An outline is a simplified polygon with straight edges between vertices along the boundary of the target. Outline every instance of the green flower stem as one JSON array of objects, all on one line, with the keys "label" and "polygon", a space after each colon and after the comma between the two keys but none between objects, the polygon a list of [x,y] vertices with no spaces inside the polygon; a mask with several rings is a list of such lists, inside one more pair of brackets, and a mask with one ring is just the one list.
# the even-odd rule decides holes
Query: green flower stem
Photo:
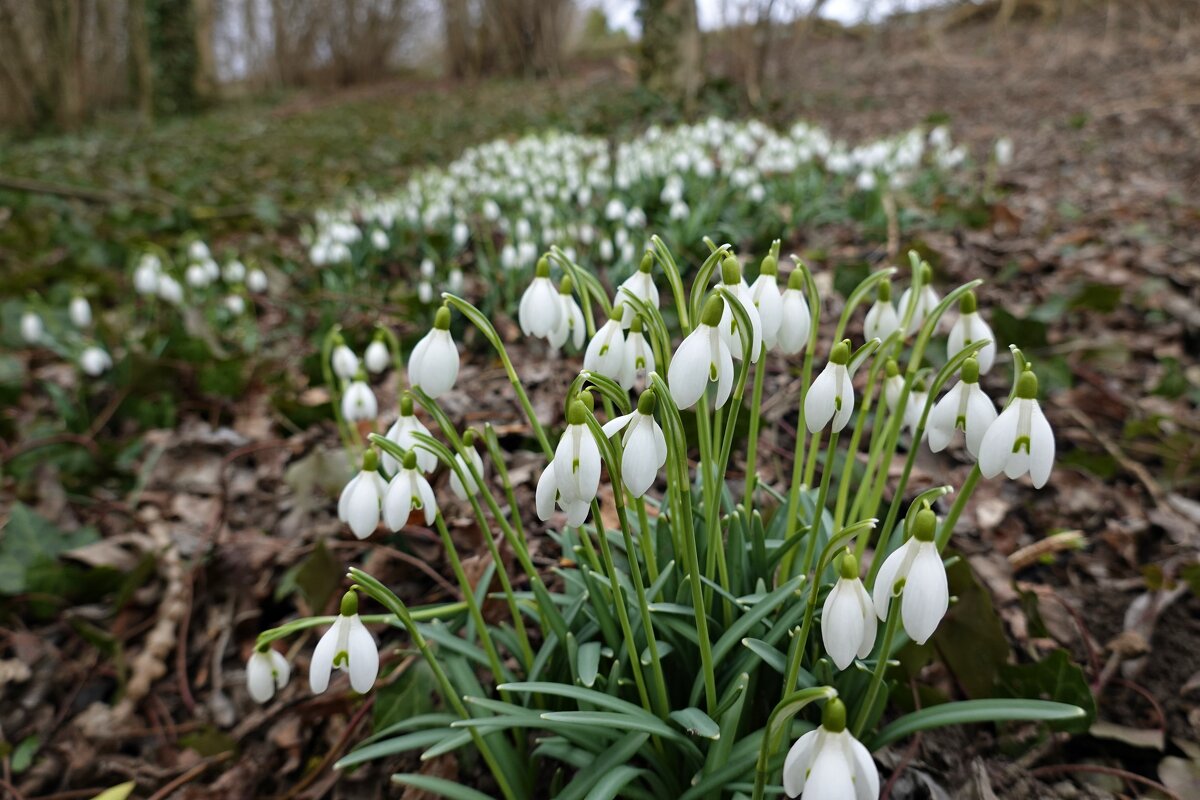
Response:
[{"label": "green flower stem", "polygon": [[[840,434],[839,430],[831,433],[823,470],[808,540],[805,546],[805,552],[802,564],[802,572],[807,575],[812,566],[816,551],[816,545],[819,538],[831,477],[834,467],[834,459]],[[819,574],[814,580],[819,582]]]},{"label": "green flower stem", "polygon": [[862,402],[850,440],[839,482],[834,515],[834,530],[840,529],[845,521],[845,513],[849,497],[849,489],[866,419],[870,412],[875,396],[874,391],[878,371],[878,360],[869,372],[867,382],[863,392]]},{"label": "green flower stem", "polygon": [[757,476],[758,441],[761,416],[761,407],[766,367],[767,349],[764,344],[756,368],[752,394],[747,449],[747,462],[743,496],[743,503],[749,515],[753,510],[755,487]]},{"label": "green flower stem", "polygon": [[400,343],[393,331],[387,326],[381,323],[377,325],[377,330],[380,331],[386,340],[393,360],[393,367],[398,375],[403,372],[405,363]]},{"label": "green flower stem", "polygon": [[600,559],[591,541],[590,535],[587,531],[585,526],[580,526],[575,529],[577,537],[580,541],[588,562],[591,567],[595,572],[603,574],[604,571],[601,564]]},{"label": "green flower stem", "polygon": [[358,465],[361,443],[358,439],[357,430],[351,428],[342,416],[340,406],[341,386],[332,371],[331,358],[335,340],[340,334],[340,326],[335,324],[325,336],[322,343],[321,358],[322,377],[330,392],[330,403],[336,426],[351,468],[355,472]]},{"label": "green flower stem", "polygon": [[[393,613],[406,629],[413,643],[429,666],[445,702],[463,719],[471,719],[470,713],[425,639],[417,628],[414,620],[407,607],[397,596],[369,574],[352,567],[349,572],[351,578],[370,596]],[[477,729],[469,728],[473,742],[490,769],[504,797],[510,800],[520,800],[521,794],[510,784],[509,779],[488,743]]]},{"label": "green flower stem", "polygon": [[474,324],[492,345],[500,359],[521,406],[547,459],[553,458],[553,450],[517,373],[495,328],[477,308],[465,300],[450,293],[442,293],[445,301],[456,308]]},{"label": "green flower stem", "polygon": [[883,684],[896,632],[899,627],[901,614],[899,601],[902,594],[896,592],[889,602],[888,614],[883,638],[878,650],[877,662],[852,729],[852,735],[857,739],[861,739],[862,733]]},{"label": "green flower stem", "polygon": [[678,409],[663,378],[656,372],[651,372],[648,378],[658,397],[658,407],[663,410],[664,432],[668,445],[667,463],[671,527],[678,530],[677,537],[682,544],[680,551],[692,598],[692,608],[696,627],[701,667],[704,678],[707,711],[711,715],[716,713],[719,700],[716,688],[715,669],[712,656],[706,609],[696,547],[691,509],[691,485],[688,468],[686,442]]},{"label": "green flower stem", "polygon": [[959,491],[937,534],[935,541],[939,551],[943,550],[950,540],[957,521],[981,477],[981,472],[977,462],[972,468]]},{"label": "green flower stem", "polygon": [[837,696],[837,691],[831,687],[815,687],[786,695],[772,711],[762,735],[755,773],[755,782],[752,796],[753,800],[764,800],[766,782],[769,777],[769,764],[772,757],[779,747],[789,727],[791,721],[804,707],[817,700],[828,700]]},{"label": "green flower stem", "polygon": [[[888,412],[883,382],[880,382],[880,400],[876,406],[874,419],[872,425],[868,457],[849,515],[849,519],[861,519],[861,510],[869,495],[880,459],[885,437],[884,433],[888,419]],[[862,554],[861,550],[865,549],[866,543],[860,540],[857,556],[861,562]]]},{"label": "green flower stem", "polygon": [[[300,631],[315,627],[331,625],[336,621],[337,615],[309,617],[289,622],[281,626],[261,632],[256,639],[256,647],[261,647],[290,636]],[[410,610],[410,616],[416,621],[426,621],[456,616],[468,610],[467,604],[464,600],[435,606],[428,606]],[[401,622],[395,614],[360,615],[360,620],[365,624],[387,624],[393,626],[400,626]]]},{"label": "green flower stem", "polygon": [[660,237],[656,234],[651,237],[651,243],[656,260],[661,264],[673,294],[677,313],[679,317],[681,331],[684,337],[691,332],[692,328],[690,321],[688,304],[679,269],[670,251]]},{"label": "green flower stem", "polygon": [[[787,505],[787,515],[784,542],[790,541],[796,533],[798,522],[799,497],[803,475],[803,460],[800,456],[804,451],[807,428],[805,420],[804,402],[811,383],[812,367],[820,320],[820,303],[817,295],[815,283],[807,266],[799,259],[794,258],[797,269],[802,269],[811,318],[810,334],[807,344],[801,374],[801,388],[798,400],[798,414],[793,459],[793,467]],[[785,556],[781,574],[788,575],[794,558],[794,549]]]},{"label": "green flower stem", "polygon": [[511,524],[519,540],[525,541],[525,534],[520,515],[520,508],[515,498],[515,494],[499,443],[493,427],[490,422],[484,424],[484,439],[492,463],[497,475],[501,481],[510,512]]},{"label": "green flower stem", "polygon": [[[639,529],[639,541],[646,564],[648,578],[651,585],[657,582],[659,575],[656,553],[656,543],[651,536],[649,520],[644,497],[637,497],[633,502],[637,512]],[[658,598],[649,598],[653,601]]]},{"label": "green flower stem", "polygon": [[[710,390],[706,388],[696,407],[696,412],[699,452],[697,471],[700,475],[704,504],[706,544],[706,551],[705,577],[711,579],[715,578],[717,553],[720,544],[713,541],[713,531],[715,526],[719,535],[719,526],[711,525],[711,520],[718,517],[715,480],[713,472],[712,433],[709,405]],[[706,608],[711,604],[713,591],[707,586],[704,591]],[[690,488],[690,480],[686,480],[682,486]]]}]

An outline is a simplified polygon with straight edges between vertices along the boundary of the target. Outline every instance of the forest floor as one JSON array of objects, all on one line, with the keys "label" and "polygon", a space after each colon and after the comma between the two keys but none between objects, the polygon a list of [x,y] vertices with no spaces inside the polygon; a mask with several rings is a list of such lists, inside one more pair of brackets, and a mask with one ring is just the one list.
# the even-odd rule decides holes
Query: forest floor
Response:
[{"label": "forest floor", "polygon": [[[1044,490],[1005,480],[981,484],[954,540],[999,615],[1001,647],[1015,663],[1030,663],[1064,647],[1081,666],[1097,702],[1097,722],[1087,734],[1051,736],[1029,748],[981,729],[919,736],[882,754],[895,798],[1200,797],[1200,215],[1200,60],[1180,34],[1132,26],[1113,36],[1098,19],[963,29],[936,36],[897,30],[875,40],[820,41],[797,56],[798,85],[776,117],[805,117],[850,140],[892,133],[933,118],[951,124],[956,139],[987,148],[1001,135],[1014,140],[1015,160],[999,172],[982,226],[953,232],[905,230],[898,245],[925,253],[943,285],[988,278],[981,297],[1002,339],[1020,342],[1051,386],[1045,410],[1059,440],[1059,467]],[[236,402],[180,406],[177,426],[150,432],[131,458],[138,477],[132,489],[84,496],[51,464],[32,467],[20,498],[60,529],[94,526],[104,537],[88,558],[143,575],[118,601],[39,609],[33,596],[21,616],[0,622],[0,734],[18,747],[3,755],[0,794],[27,799],[85,797],[125,779],[153,797],[382,797],[401,760],[393,758],[341,776],[329,765],[369,731],[369,719],[415,702],[408,691],[381,691],[365,702],[334,693],[312,697],[301,673],[273,704],[258,708],[246,695],[241,678],[256,632],[297,614],[327,610],[344,562],[355,558],[415,603],[444,600],[447,566],[433,538],[411,531],[382,546],[355,541],[336,520],[335,501],[343,480],[331,424],[292,434],[282,423],[261,377]],[[277,107],[260,122],[262,181],[280,182],[273,206],[238,199],[252,220],[279,219],[362,181],[384,185],[418,162],[441,159],[465,144],[543,121],[596,131],[639,107],[621,76],[591,76],[545,91],[503,86],[512,115],[489,123],[473,117],[487,84],[449,93],[458,116],[424,115],[425,103],[447,103],[443,95],[399,84]],[[514,437],[523,430],[501,369],[468,343],[462,374],[446,408],[459,423],[487,420]],[[154,185],[154,165],[189,152],[164,142],[217,137],[233,126],[219,114],[163,132],[164,146],[138,166],[132,147],[101,181],[115,190]],[[242,164],[217,158],[197,167],[174,194],[188,209],[254,194]],[[555,418],[568,372],[500,324],[542,419]],[[34,225],[0,233],[0,246],[26,281],[33,267],[53,270],[73,245]],[[814,263],[881,262],[889,255],[847,229],[825,228],[789,243]],[[798,379],[780,361],[772,380],[763,453],[791,453]],[[14,146],[0,161],[0,172],[69,181],[53,164],[61,142]],[[330,151],[289,138],[291,168],[261,139],[261,130],[309,136],[315,127],[341,125],[354,144]],[[912,489],[961,481],[968,464],[919,458]],[[530,451],[509,466],[524,506],[541,460]],[[955,671],[933,666],[921,678],[949,695],[971,694]],[[151,683],[136,706],[106,705],[131,674]],[[467,515],[450,507],[455,536],[470,553],[479,543]],[[12,426],[45,409],[25,400],[6,417]],[[765,481],[782,483],[781,461],[768,455],[760,466]],[[80,235],[99,236],[115,223],[97,211]],[[165,643],[147,665],[138,663],[166,619]],[[296,379],[297,393],[314,406],[321,392]],[[960,618],[963,637],[996,636]],[[148,564],[139,556],[165,543],[170,554]],[[259,321],[269,327],[288,311],[268,308]],[[1007,391],[1008,375],[991,375],[993,395]],[[294,234],[283,232],[273,241],[295,254]],[[1059,551],[1043,543],[1070,540],[1075,531],[1080,545]],[[226,226],[230,240],[249,235],[241,221]],[[4,507],[18,490],[10,480],[0,488]],[[311,352],[297,353],[280,368],[291,371]],[[952,664],[962,651],[946,645],[941,659]],[[626,96],[617,113],[596,106]],[[306,173],[302,187],[288,182],[292,169]]]}]

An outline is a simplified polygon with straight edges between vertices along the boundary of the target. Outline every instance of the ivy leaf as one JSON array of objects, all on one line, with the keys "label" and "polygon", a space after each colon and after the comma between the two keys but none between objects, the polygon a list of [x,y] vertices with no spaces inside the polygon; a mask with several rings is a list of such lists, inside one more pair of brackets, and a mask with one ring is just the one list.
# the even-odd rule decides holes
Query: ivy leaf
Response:
[{"label": "ivy leaf", "polygon": [[1011,665],[1002,665],[999,671],[997,685],[997,695],[1018,698],[1038,698],[1066,703],[1084,709],[1085,716],[1077,720],[1071,720],[1062,724],[1063,729],[1070,732],[1086,732],[1096,717],[1096,706],[1086,678],[1080,666],[1072,662],[1066,649],[1058,649],[1039,662],[1031,664]]}]

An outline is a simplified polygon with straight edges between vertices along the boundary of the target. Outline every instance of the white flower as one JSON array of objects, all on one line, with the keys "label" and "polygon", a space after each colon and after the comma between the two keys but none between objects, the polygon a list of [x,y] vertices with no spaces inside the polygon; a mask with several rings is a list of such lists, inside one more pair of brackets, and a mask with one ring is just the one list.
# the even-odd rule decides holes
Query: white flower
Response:
[{"label": "white flower", "polygon": [[239,260],[234,259],[226,264],[222,271],[223,278],[226,282],[233,283],[238,283],[244,280],[246,273],[245,265]]},{"label": "white flower", "polygon": [[623,429],[621,471],[622,481],[634,497],[641,497],[652,486],[659,471],[665,463],[667,456],[667,447],[664,434],[653,416],[656,397],[653,391],[646,391],[640,396],[637,407],[633,412],[613,419],[602,426],[605,435],[610,437]]},{"label": "white flower", "polygon": [[[413,434],[418,433],[428,436],[430,432],[413,413],[413,403],[412,398],[406,391],[400,401],[400,414],[384,436],[403,449],[414,451],[418,466],[424,472],[429,473],[436,469],[438,461],[435,455],[419,445]],[[383,469],[388,474],[393,474],[401,467],[395,459],[385,451],[382,458]]]},{"label": "white flower", "polygon": [[198,264],[193,264],[188,266],[185,272],[185,279],[189,286],[196,288],[202,288],[208,285],[210,279],[208,273],[202,265]]},{"label": "white flower", "polygon": [[357,538],[364,539],[370,536],[379,524],[381,512],[381,504],[387,485],[376,469],[378,462],[377,457],[373,450],[368,450],[364,458],[363,469],[350,480],[344,488],[339,498],[338,509],[339,520],[348,525]]},{"label": "white flower", "polygon": [[589,342],[583,359],[583,368],[616,381],[620,380],[624,363],[624,354],[625,342],[621,322],[624,305],[619,303],[613,310],[614,315],[598,330]]},{"label": "white flower", "polygon": [[419,266],[419,272],[421,277],[425,279],[431,279],[434,277],[436,269],[433,260],[427,257],[422,260]]},{"label": "white flower", "polygon": [[670,362],[667,379],[671,395],[680,409],[690,408],[699,401],[710,381],[717,383],[715,407],[720,408],[727,401],[732,389],[734,374],[732,355],[727,345],[722,339],[718,328],[724,309],[724,301],[719,297],[712,297],[706,303],[701,322],[681,343]]},{"label": "white flower", "polygon": [[68,310],[71,322],[78,328],[85,328],[90,326],[92,322],[92,309],[87,299],[81,296],[74,296],[70,302]]},{"label": "white flower", "polygon": [[98,376],[112,367],[112,359],[104,349],[93,345],[84,349],[80,356],[79,365],[85,374],[94,377]]},{"label": "white flower", "polygon": [[623,218],[626,213],[626,208],[620,199],[616,198],[612,198],[608,202],[605,209],[605,216],[607,220],[614,221]]},{"label": "white flower", "polygon": [[760,273],[750,288],[750,297],[759,315],[763,344],[769,349],[774,348],[778,340],[781,324],[783,320],[783,296],[778,287],[777,276],[777,260],[773,254],[769,254],[763,261]]},{"label": "white flower", "polygon": [[245,310],[245,299],[240,295],[232,294],[226,296],[224,300],[224,304],[227,310],[232,314],[239,317]]},{"label": "white flower", "polygon": [[134,271],[133,280],[135,291],[141,295],[148,295],[156,293],[159,283],[159,268],[155,266],[156,261],[142,260]]},{"label": "white flower", "polygon": [[466,223],[460,221],[455,223],[452,229],[452,238],[455,246],[461,248],[465,246],[469,237],[469,229]]},{"label": "white flower", "polygon": [[548,336],[548,341],[553,348],[557,349],[562,347],[569,339],[573,347],[578,350],[583,346],[585,333],[585,322],[582,311],[573,294],[573,285],[568,275],[561,280],[557,297],[561,312],[558,325]]},{"label": "white flower", "polygon": [[[757,308],[754,304],[748,287],[742,278],[740,265],[735,256],[729,255],[722,261],[722,284],[726,290],[730,292],[745,311],[751,325],[750,346],[750,362],[756,363],[761,353],[762,341],[762,327]],[[737,321],[730,304],[725,303],[719,327],[721,335],[733,358],[742,359],[743,355],[742,339],[737,327]]]},{"label": "white flower", "polygon": [[265,651],[256,649],[247,662],[246,673],[246,681],[248,692],[254,701],[261,704],[269,702],[277,692],[285,687],[290,678],[290,666],[282,654],[268,647]]},{"label": "white flower", "polygon": [[450,315],[449,309],[444,306],[436,313],[434,326],[429,332],[414,348],[409,361],[408,368],[410,382],[436,399],[451,389],[456,381],[459,369],[459,354],[449,331]]},{"label": "white flower", "polygon": [[252,292],[257,293],[261,293],[266,291],[268,287],[268,280],[264,271],[256,268],[251,270],[247,275],[246,280],[246,286]]},{"label": "white flower", "polygon": [[806,345],[811,335],[812,320],[809,304],[803,293],[804,282],[801,270],[797,269],[790,274],[787,288],[782,295],[781,313],[777,341],[780,351],[788,355],[799,353]]},{"label": "white flower", "polygon": [[838,698],[827,700],[820,726],[801,737],[789,750],[783,766],[783,781],[785,793],[791,797],[801,797],[807,800],[877,800],[880,789],[878,772],[868,750],[845,727],[845,707]]},{"label": "white flower", "polygon": [[825,649],[839,670],[845,670],[856,657],[863,658],[869,655],[874,645],[877,629],[877,621],[871,597],[866,590],[858,576],[858,562],[851,553],[844,553],[839,566],[840,578],[828,595],[823,607],[821,623],[822,637]]},{"label": "white flower", "polygon": [[463,274],[461,269],[454,267],[449,272],[447,280],[447,289],[450,293],[457,294],[461,293],[463,286]]},{"label": "white flower", "polygon": [[390,243],[386,232],[380,229],[376,229],[372,231],[370,239],[372,246],[377,250],[382,251],[387,249]]},{"label": "white flower", "polygon": [[586,423],[586,409],[582,401],[574,400],[568,414],[568,424],[556,448],[554,457],[543,471],[538,483],[535,496],[536,511],[541,521],[547,521],[552,515],[556,504],[566,512],[568,525],[575,527],[583,524],[598,490],[601,462],[599,447]]},{"label": "white flower", "polygon": [[[913,315],[905,332],[906,336],[911,335],[920,329],[926,319],[934,310],[940,302],[940,297],[931,285],[932,279],[932,270],[926,265],[922,265],[922,285],[920,291],[916,297]],[[912,286],[903,292],[899,303],[898,314],[902,319],[908,308],[912,294]]]},{"label": "white flower", "polygon": [[343,380],[352,380],[359,370],[359,360],[353,351],[342,342],[335,346],[331,356],[331,362],[334,375]]},{"label": "white flower", "polygon": [[521,297],[518,317],[521,330],[525,335],[548,339],[561,323],[562,308],[559,298],[559,294],[549,276],[550,269],[548,260],[544,257],[538,261],[534,278]]},{"label": "white flower", "polygon": [[924,644],[934,632],[948,609],[949,597],[946,571],[934,540],[937,519],[931,510],[925,508],[917,512],[911,536],[885,560],[876,577],[872,595],[876,614],[882,620],[886,620],[897,581],[904,581],[900,604],[901,619],[905,631],[915,643]]},{"label": "white flower", "polygon": [[1034,488],[1041,488],[1047,481],[1052,470],[1055,454],[1055,441],[1053,432],[1037,400],[1037,377],[1027,369],[1018,380],[1015,397],[985,432],[979,446],[979,468],[984,477],[991,478],[1003,471],[1008,478],[1015,479],[1028,471]]},{"label": "white flower", "polygon": [[354,380],[347,388],[342,397],[341,410],[343,418],[348,422],[369,421],[375,420],[378,415],[378,407],[376,397],[365,381],[361,380]]},{"label": "white flower", "polygon": [[890,299],[890,281],[885,280],[880,283],[876,299],[867,313],[864,323],[864,339],[868,341],[877,337],[881,342],[900,328],[901,319]]},{"label": "white flower", "polygon": [[[619,286],[617,294],[617,302],[621,302],[624,296],[632,297],[647,303],[655,308],[660,308],[660,296],[651,274],[653,259],[651,253],[647,252],[643,256],[639,269],[630,276]],[[636,308],[631,303],[624,306],[624,313],[621,321],[623,328],[628,329],[637,313]]]},{"label": "white flower", "polygon": [[623,362],[619,380],[621,387],[627,391],[633,388],[637,381],[655,369],[655,361],[652,349],[643,334],[641,319],[637,318],[634,322],[628,336],[625,341],[622,354]]},{"label": "white flower", "polygon": [[328,687],[330,677],[334,668],[348,671],[352,689],[361,694],[371,689],[378,674],[379,664],[379,654],[375,640],[362,622],[357,612],[357,597],[352,590],[343,598],[340,615],[317,643],[310,664],[310,687],[315,694],[323,693]]},{"label": "white flower", "polygon": [[206,244],[202,241],[197,240],[189,243],[188,254],[189,260],[197,262],[203,261],[210,258],[210,251]]},{"label": "white flower", "polygon": [[467,431],[462,442],[470,463],[459,452],[455,457],[458,467],[463,473],[466,483],[460,480],[457,472],[452,469],[449,482],[452,490],[458,498],[465,501],[470,497],[478,493],[480,486],[475,480],[471,470],[471,465],[482,478],[484,470],[484,465],[480,455],[474,446],[475,438],[474,431]]},{"label": "white flower", "polygon": [[980,446],[985,433],[997,418],[997,413],[991,400],[982,390],[978,381],[980,368],[974,358],[964,361],[961,380],[935,404],[928,417],[926,431],[931,451],[936,453],[945,449],[954,438],[956,430],[964,430],[966,447],[972,457],[978,459]]},{"label": "white flower", "polygon": [[989,325],[982,318],[976,308],[976,299],[973,292],[966,292],[960,302],[960,314],[949,332],[947,346],[947,358],[951,359],[973,342],[983,341],[988,343],[975,353],[980,373],[985,374],[993,367],[996,351],[995,336]]},{"label": "white flower", "polygon": [[183,299],[183,291],[182,287],[177,280],[170,276],[164,274],[159,276],[157,289],[158,295],[162,300],[173,305],[177,305],[181,303]]},{"label": "white flower", "polygon": [[431,303],[434,299],[434,293],[433,288],[429,281],[422,280],[418,285],[417,295],[420,303],[425,304]]},{"label": "white flower", "polygon": [[1013,143],[1011,139],[1007,138],[1001,138],[996,141],[994,151],[995,159],[998,166],[1004,167],[1011,163],[1013,156]]},{"label": "white flower", "polygon": [[846,426],[854,410],[855,400],[852,379],[848,367],[850,353],[848,344],[844,341],[834,346],[827,365],[814,381],[805,396],[804,404],[805,420],[809,432],[814,434],[832,421],[832,432],[838,432]]},{"label": "white flower", "polygon": [[375,338],[368,346],[364,354],[364,364],[369,371],[376,374],[385,370],[391,361],[390,353],[386,342],[379,338]]},{"label": "white flower", "polygon": [[431,487],[425,478],[417,469],[417,456],[414,450],[406,451],[403,464],[387,485],[382,501],[383,520],[390,530],[398,531],[406,526],[412,510],[423,510],[425,525],[432,525],[437,512],[436,500]]},{"label": "white flower", "polygon": [[35,344],[39,343],[44,333],[44,325],[39,315],[31,311],[27,311],[21,316],[20,329],[22,338],[29,344]]}]

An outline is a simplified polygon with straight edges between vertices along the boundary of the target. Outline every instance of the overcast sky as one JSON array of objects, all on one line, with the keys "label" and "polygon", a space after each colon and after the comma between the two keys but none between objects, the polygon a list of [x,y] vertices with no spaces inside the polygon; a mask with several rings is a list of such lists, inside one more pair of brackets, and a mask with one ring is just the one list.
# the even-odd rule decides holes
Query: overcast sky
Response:
[{"label": "overcast sky", "polygon": [[[612,27],[635,33],[638,28],[635,13],[638,0],[588,0],[588,4],[594,5],[599,4],[606,10]],[[864,0],[827,0],[821,16],[847,23],[860,21],[865,4]],[[722,22],[722,10],[724,6],[736,7],[738,0],[696,0],[701,27],[705,29],[719,27]],[[923,4],[918,0],[876,0],[874,17],[882,16],[900,4],[914,7]],[[798,3],[779,3],[780,6],[798,5],[806,8],[810,2]],[[926,3],[935,1],[925,0]]]}]

